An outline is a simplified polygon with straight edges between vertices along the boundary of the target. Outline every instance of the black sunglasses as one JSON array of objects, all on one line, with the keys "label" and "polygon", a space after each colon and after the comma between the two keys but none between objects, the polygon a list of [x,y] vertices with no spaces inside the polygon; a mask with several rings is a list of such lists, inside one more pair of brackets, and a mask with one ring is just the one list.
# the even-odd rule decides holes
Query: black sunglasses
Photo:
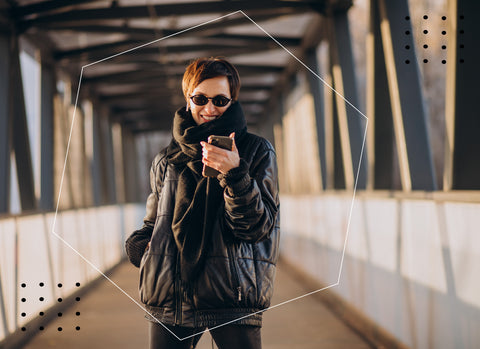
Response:
[{"label": "black sunglasses", "polygon": [[214,97],[207,97],[203,95],[195,95],[190,97],[190,98],[194,104],[199,106],[203,106],[207,104],[209,100],[212,100],[212,104],[217,107],[223,107],[227,105],[232,99],[226,97],[221,95],[218,95]]}]

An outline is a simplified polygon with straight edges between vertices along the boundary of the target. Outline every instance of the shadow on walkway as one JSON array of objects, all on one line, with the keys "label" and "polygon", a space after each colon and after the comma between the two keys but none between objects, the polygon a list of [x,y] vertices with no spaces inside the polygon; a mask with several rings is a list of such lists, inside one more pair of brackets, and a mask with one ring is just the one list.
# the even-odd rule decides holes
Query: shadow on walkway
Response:
[{"label": "shadow on walkway", "polygon": [[[137,349],[148,348],[147,322],[144,318],[144,311],[106,279],[73,306],[65,311],[47,326],[23,348],[28,349],[64,348],[75,349],[94,349],[98,348]],[[367,343],[336,317],[315,297],[309,296],[270,310],[265,313],[262,334],[263,349],[336,349],[340,348],[359,349],[371,348]],[[277,274],[275,296],[272,304],[276,304],[299,296],[307,292],[283,269],[280,263]],[[128,294],[137,300],[137,291],[138,269],[125,262],[120,265],[111,275],[111,279]],[[197,349],[212,349],[211,334],[205,333],[201,339]]]}]

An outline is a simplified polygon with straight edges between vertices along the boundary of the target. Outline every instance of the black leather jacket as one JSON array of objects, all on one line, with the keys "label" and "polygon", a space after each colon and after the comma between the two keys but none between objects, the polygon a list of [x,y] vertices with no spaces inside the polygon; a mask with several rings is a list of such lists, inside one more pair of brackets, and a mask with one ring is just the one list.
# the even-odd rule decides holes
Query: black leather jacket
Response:
[{"label": "black leather jacket", "polygon": [[[247,132],[237,145],[243,164],[247,166],[249,172],[235,183],[224,183],[223,208],[213,229],[211,245],[206,257],[204,265],[189,292],[183,287],[180,278],[178,249],[173,237],[171,226],[175,200],[176,185],[179,172],[174,165],[168,163],[169,155],[165,149],[155,157],[151,168],[151,193],[148,197],[143,227],[132,234],[126,241],[126,248],[130,261],[140,268],[140,297],[149,313],[165,324],[193,327],[210,327],[238,319],[236,324],[261,325],[261,311],[269,307],[272,295],[276,264],[279,251],[279,207],[277,165],[274,149],[268,141]],[[244,188],[238,196],[238,187]],[[150,248],[144,253],[150,240]]]}]

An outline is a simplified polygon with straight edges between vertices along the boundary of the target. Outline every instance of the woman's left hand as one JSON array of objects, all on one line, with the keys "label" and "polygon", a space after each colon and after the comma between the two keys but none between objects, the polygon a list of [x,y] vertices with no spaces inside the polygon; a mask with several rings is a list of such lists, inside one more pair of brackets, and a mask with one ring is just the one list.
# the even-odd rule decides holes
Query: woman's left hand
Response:
[{"label": "woman's left hand", "polygon": [[239,166],[240,164],[240,159],[238,151],[236,146],[234,137],[236,133],[232,132],[229,136],[232,140],[232,149],[231,151],[217,147],[213,145],[206,142],[200,142],[203,148],[202,153],[203,156],[202,161],[205,165],[215,169],[223,174],[225,174],[230,170]]}]

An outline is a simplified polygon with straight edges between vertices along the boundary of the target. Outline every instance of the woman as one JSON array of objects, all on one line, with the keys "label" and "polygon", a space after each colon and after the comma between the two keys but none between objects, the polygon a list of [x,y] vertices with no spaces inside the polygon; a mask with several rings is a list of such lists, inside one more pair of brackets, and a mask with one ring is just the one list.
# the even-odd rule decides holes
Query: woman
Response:
[{"label": "woman", "polygon": [[[187,68],[182,81],[183,91],[187,105],[176,112],[173,122],[173,138],[169,146],[156,156],[151,167],[151,193],[148,197],[143,227],[132,234],[126,241],[126,250],[131,262],[140,269],[140,297],[148,312],[147,317],[150,321],[150,348],[194,348],[200,336],[191,336],[208,328],[219,349],[250,348],[261,348],[260,330],[263,310],[269,307],[272,294],[279,243],[279,206],[277,172],[275,153],[269,141],[247,132],[246,122],[240,105],[237,101],[241,82],[237,71],[227,60],[216,58],[195,59]],[[206,142],[210,135],[229,136],[233,141],[231,150],[220,148]],[[204,164],[220,172],[216,178],[201,176]],[[172,333],[184,340],[178,340]]]}]

